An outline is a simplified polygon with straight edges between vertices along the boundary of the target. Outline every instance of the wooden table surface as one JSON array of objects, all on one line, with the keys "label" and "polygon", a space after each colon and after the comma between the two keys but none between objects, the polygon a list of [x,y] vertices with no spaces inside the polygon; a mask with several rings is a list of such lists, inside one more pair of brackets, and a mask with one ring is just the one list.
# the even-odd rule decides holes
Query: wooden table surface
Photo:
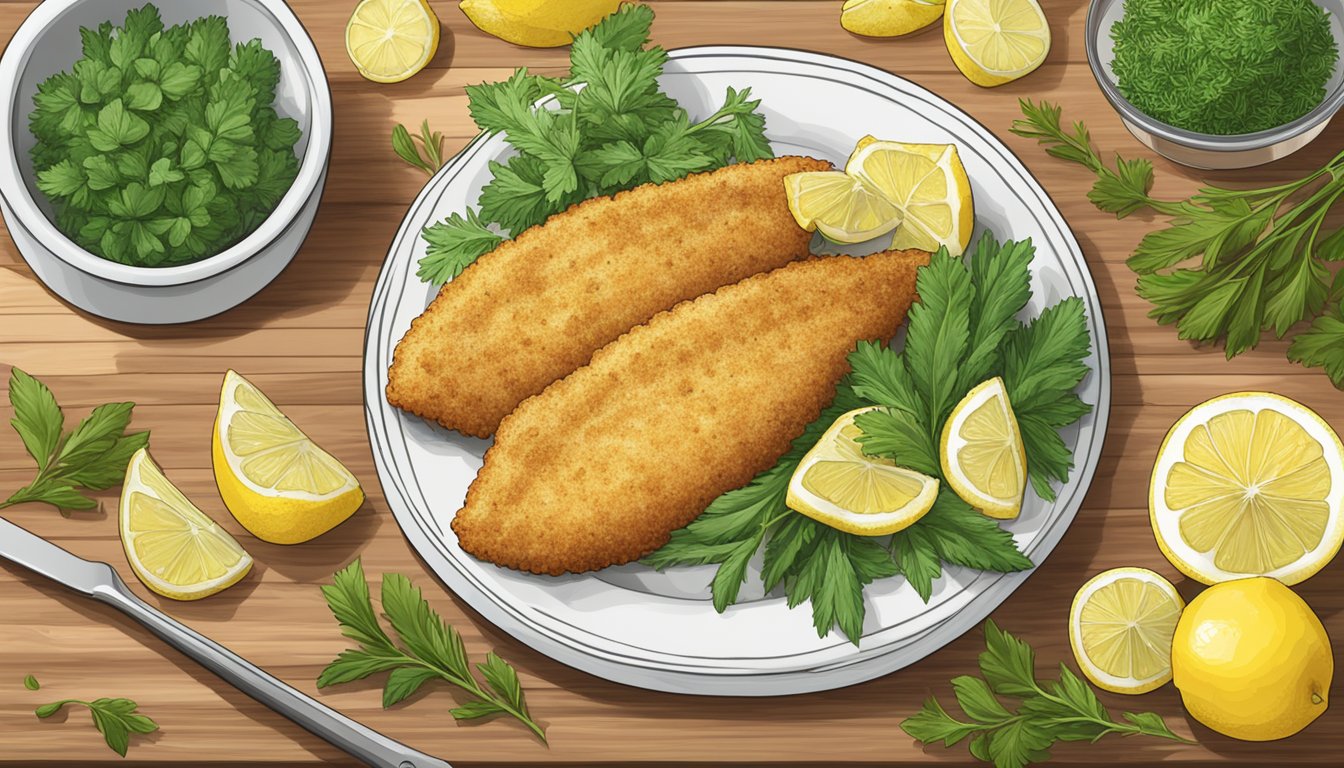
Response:
[{"label": "wooden table surface", "polygon": [[[364,426],[360,368],[367,305],[380,264],[409,202],[426,178],[394,157],[387,141],[392,125],[430,119],[454,152],[473,135],[463,85],[504,78],[516,65],[545,70],[565,66],[567,50],[523,50],[482,34],[449,2],[432,2],[443,23],[442,47],[428,69],[401,85],[377,85],[359,78],[345,55],[342,33],[353,0],[293,0],[328,69],[336,110],[335,147],[322,208],[304,248],[276,281],[245,305],[204,322],[159,329],[105,321],[69,308],[36,281],[7,236],[0,240],[0,383],[16,365],[48,382],[72,419],[107,400],[135,400],[135,427],[152,429],[154,454],[172,479],[251,550],[257,565],[243,583],[201,603],[178,603],[151,595],[132,577],[118,543],[114,491],[102,494],[103,510],[63,517],[44,505],[12,508],[4,516],[82,556],[109,561],[148,601],[317,698],[387,734],[459,765],[548,764],[798,763],[973,763],[964,747],[922,749],[896,727],[933,691],[948,701],[950,678],[974,670],[983,637],[975,630],[910,668],[849,689],[785,698],[740,700],[660,694],[609,683],[551,661],[498,631],[437,584],[402,536],[380,493]],[[1046,65],[1019,82],[989,91],[975,87],[955,72],[938,31],[900,40],[864,40],[840,29],[838,0],[735,1],[656,1],[655,41],[668,48],[713,43],[760,44],[824,51],[881,67],[937,92],[977,118],[1021,156],[1057,202],[1082,245],[1103,303],[1112,356],[1113,404],[1105,453],[1082,512],[1048,561],[993,615],[1000,625],[1033,643],[1043,673],[1069,655],[1065,620],[1075,588],[1102,568],[1145,565],[1169,577],[1188,598],[1199,590],[1163,560],[1148,528],[1145,489],[1159,439],[1188,407],[1210,396],[1241,389],[1270,389],[1298,399],[1344,430],[1344,398],[1323,375],[1287,363],[1284,343],[1271,341],[1229,363],[1218,349],[1196,349],[1148,319],[1124,260],[1153,220],[1140,215],[1118,223],[1084,199],[1092,178],[1007,132],[1022,96],[1061,102],[1068,118],[1085,118],[1103,152],[1152,157],[1127,134],[1096,88],[1084,58],[1084,0],[1045,0],[1055,42]],[[0,566],[0,765],[354,765],[350,759],[224,684],[119,615],[9,566]],[[381,710],[378,684],[367,681],[317,692],[316,675],[348,643],[339,634],[317,587],[358,556],[372,575],[400,571],[427,589],[432,605],[461,630],[474,659],[493,649],[518,666],[533,712],[549,731],[549,749],[511,720],[457,724],[448,715],[456,694],[437,683],[389,711]],[[209,439],[221,376],[230,366],[248,375],[299,424],[361,477],[370,499],[348,523],[309,544],[289,548],[265,544],[243,533],[219,501],[211,476]],[[1335,762],[1344,744],[1344,707],[1336,707],[1291,741],[1262,745],[1234,742],[1188,720],[1171,685],[1143,697],[1103,696],[1112,710],[1155,710],[1195,746],[1144,739],[1056,747],[1055,764]],[[134,740],[126,762],[107,749],[82,712],[38,722],[33,707],[60,697],[129,696],[162,725],[161,732]],[[1327,159],[1344,141],[1342,120],[1304,151],[1264,169],[1207,175],[1222,181],[1284,181]],[[1343,560],[1298,588],[1337,638],[1344,638]],[[14,434],[0,430],[0,494],[7,495],[30,478],[30,462]],[[1202,175],[1156,159],[1158,195],[1183,196],[1194,190]],[[35,2],[0,1],[0,39],[7,40]],[[44,685],[36,694],[21,685],[30,672]],[[881,135],[900,136],[895,125],[873,127]]]}]

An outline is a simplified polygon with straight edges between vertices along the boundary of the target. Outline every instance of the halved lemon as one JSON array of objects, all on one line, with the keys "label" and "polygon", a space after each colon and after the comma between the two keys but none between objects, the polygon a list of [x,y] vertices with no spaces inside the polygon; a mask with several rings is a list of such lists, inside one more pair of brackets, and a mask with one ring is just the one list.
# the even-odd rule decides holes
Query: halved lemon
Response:
[{"label": "halved lemon", "polygon": [[570,44],[574,36],[618,9],[621,0],[505,0],[463,0],[459,6],[473,24],[486,33],[515,44],[530,47],[556,47]]},{"label": "halved lemon", "polygon": [[829,241],[840,243],[855,243],[867,241],[891,231],[901,222],[899,212],[891,203],[856,179],[841,171],[795,173],[786,176],[784,181],[789,208],[800,227],[807,231],[820,231]]},{"label": "halved lemon", "polygon": [[1037,0],[948,0],[944,15],[944,36],[948,51],[959,70],[973,83],[986,87],[1001,85],[1029,74],[1043,63],[1050,50],[1051,34],[1046,18]]},{"label": "halved lemon", "polygon": [[404,81],[424,68],[436,53],[440,38],[440,22],[426,0],[361,0],[355,8],[347,24],[345,37],[347,53],[361,75],[374,82],[389,83]]},{"label": "halved lemon", "polygon": [[1168,431],[1155,464],[1150,485],[1150,520],[1159,546],[1168,559],[1185,574],[1205,584],[1256,576],[1270,576],[1290,586],[1311,577],[1334,557],[1344,539],[1344,449],[1336,432],[1312,410],[1286,397],[1266,392],[1241,392],[1216,397],[1191,409]]},{"label": "halved lemon", "polygon": [[143,447],[129,461],[119,504],[119,527],[121,540],[130,566],[140,580],[155,593],[177,600],[197,600],[217,593],[241,580],[251,569],[253,560],[237,541],[208,517],[165,477]]},{"label": "halved lemon", "polygon": [[843,28],[856,34],[878,37],[900,36],[912,33],[933,24],[943,15],[944,0],[846,0],[841,11],[841,24]]},{"label": "halved lemon", "polygon": [[955,145],[931,144],[912,144],[890,141],[879,141],[870,135],[859,141],[845,168],[846,173],[880,194],[897,209],[901,221],[893,237],[892,248],[936,251],[945,245],[952,256],[961,256],[968,246],[974,224],[974,208],[969,180]]},{"label": "halved lemon", "polygon": [[875,406],[853,410],[840,416],[802,460],[790,480],[786,498],[787,507],[836,529],[857,535],[876,536],[894,533],[916,522],[931,509],[938,493],[939,481],[935,478],[897,466],[892,461],[865,455],[857,439],[861,433],[854,417],[879,408]]},{"label": "halved lemon", "polygon": [[940,460],[944,476],[950,486],[962,499],[988,516],[1001,519],[1015,518],[1020,512],[1027,481],[1025,451],[1017,421],[1001,378],[995,377],[974,387],[953,409],[943,429]]},{"label": "halved lemon", "polygon": [[286,417],[253,384],[231,369],[225,376],[212,441],[214,475],[222,498],[234,517],[255,536],[267,542],[282,544],[300,543],[320,535],[347,519],[363,502],[364,494],[356,478],[335,458],[315,444]]},{"label": "halved lemon", "polygon": [[1173,636],[1185,604],[1173,585],[1160,575],[1145,568],[1125,567],[1108,570],[1095,576],[1079,589],[1072,604],[1069,622],[1070,640],[1075,658],[1086,677],[1099,687],[1113,693],[1140,694],[1154,690],[1172,679],[1171,653]]}]

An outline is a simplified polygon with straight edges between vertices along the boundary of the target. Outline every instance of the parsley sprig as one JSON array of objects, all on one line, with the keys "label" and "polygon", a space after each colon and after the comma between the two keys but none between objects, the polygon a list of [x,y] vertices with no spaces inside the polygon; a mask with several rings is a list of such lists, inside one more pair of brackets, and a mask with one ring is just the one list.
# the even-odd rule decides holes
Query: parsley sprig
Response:
[{"label": "parsley sprig", "polygon": [[995,375],[1003,376],[1022,431],[1032,488],[1044,499],[1054,499],[1053,482],[1067,480],[1073,457],[1057,431],[1091,411],[1073,390],[1089,370],[1083,362],[1091,346],[1081,302],[1073,297],[1052,306],[1027,325],[1017,319],[1031,295],[1029,266],[1034,250],[1029,241],[1000,244],[986,234],[965,263],[941,250],[917,276],[918,302],[912,308],[904,347],[899,352],[874,342],[861,342],[849,357],[852,372],[838,385],[836,399],[802,434],[778,463],[743,487],[720,496],[690,525],[673,533],[670,541],[643,561],[658,570],[679,565],[719,564],[710,586],[716,610],[722,612],[736,601],[752,558],[764,545],[762,580],[766,592],[782,584],[791,608],[809,601],[818,635],[825,636],[837,625],[853,643],[859,642],[865,612],[861,590],[876,579],[902,574],[926,602],[945,563],[1002,573],[1030,569],[1033,563],[1018,550],[1011,535],[957,497],[944,483],[931,510],[917,523],[890,537],[866,537],[843,533],[789,510],[785,501],[789,480],[802,458],[840,414],[873,404],[883,409],[857,417],[864,452],[940,478],[939,437],[952,408],[971,387]]},{"label": "parsley sprig", "polygon": [[1165,226],[1145,235],[1127,263],[1139,276],[1136,292],[1153,306],[1148,315],[1164,325],[1175,324],[1180,338],[1201,342],[1223,341],[1227,359],[1256,347],[1265,331],[1283,339],[1301,322],[1311,320],[1311,327],[1296,332],[1287,353],[1289,360],[1324,370],[1339,389],[1344,386],[1344,270],[1331,277],[1330,263],[1344,261],[1344,227],[1329,230],[1328,215],[1344,193],[1344,152],[1298,180],[1264,188],[1239,190],[1207,186],[1185,201],[1165,201],[1152,198],[1153,166],[1147,159],[1126,160],[1117,156],[1114,170],[1106,165],[1093,146],[1086,128],[1080,121],[1070,132],[1061,126],[1061,108],[1044,101],[1038,105],[1024,98],[1020,105],[1025,118],[1014,122],[1012,132],[1036,140],[1053,156],[1085,166],[1099,177],[1087,196],[1100,209],[1121,218],[1146,208],[1171,218]]},{"label": "parsley sprig", "polygon": [[[1042,683],[1035,676],[1035,653],[1028,644],[1006,632],[989,619],[984,626],[986,649],[978,658],[982,677],[963,675],[950,681],[957,700],[968,721],[959,720],[948,713],[934,696],[927,699],[919,713],[901,722],[901,729],[921,743],[930,744],[940,741],[949,748],[970,736],[969,749],[972,755],[999,768],[1019,768],[1049,759],[1049,748],[1057,741],[1096,741],[1110,734],[1151,736],[1183,743],[1192,743],[1172,732],[1158,714],[1125,712],[1122,721],[1114,720],[1091,687],[1061,662],[1059,681]],[[1018,699],[1015,710],[1005,704],[1004,699]]]},{"label": "parsley sprig", "polygon": [[424,172],[431,177],[442,167],[444,160],[442,154],[443,136],[441,132],[431,131],[427,118],[422,123],[420,133],[413,136],[404,125],[399,124],[394,127],[392,134],[392,145],[395,153],[408,164]]},{"label": "parsley sprig", "polygon": [[360,644],[360,648],[343,650],[322,672],[317,681],[318,688],[350,682],[383,672],[389,672],[383,691],[383,707],[388,708],[410,696],[431,679],[442,679],[468,693],[473,699],[449,712],[458,721],[503,714],[515,717],[545,742],[545,731],[532,719],[515,669],[493,652],[475,666],[485,684],[472,673],[461,636],[439,616],[406,577],[399,574],[384,574],[381,596],[382,610],[402,642],[398,644],[383,630],[377,618],[360,560],[333,575],[333,584],[322,586],[323,595],[342,629],[342,634]]},{"label": "parsley sprig", "polygon": [[38,718],[49,718],[68,705],[82,706],[89,710],[94,725],[103,736],[108,746],[122,757],[127,755],[131,733],[146,734],[156,731],[159,727],[150,717],[137,713],[137,703],[127,698],[100,698],[90,702],[76,699],[66,699],[50,703],[37,708],[34,712]]},{"label": "parsley sprig", "polygon": [[[726,165],[731,161],[749,162],[773,156],[764,134],[764,120],[748,90],[728,88],[724,104],[709,117],[693,122],[687,112],[661,90],[657,81],[669,56],[660,46],[647,47],[653,11],[650,6],[628,4],[576,37],[571,47],[569,75],[562,78],[544,77],[519,68],[508,80],[466,87],[472,119],[487,135],[501,133],[517,153],[505,163],[490,162],[491,180],[481,192],[477,211],[458,212],[423,230],[427,248],[417,276],[436,285],[446,282],[506,239],[499,231],[515,235],[580,201],[625,190],[648,182],[663,182]],[[543,96],[553,100],[547,107],[533,107]]]},{"label": "parsley sprig", "polygon": [[49,387],[15,366],[9,380],[9,398],[14,414],[10,423],[37,464],[38,471],[33,480],[0,503],[0,509],[28,502],[46,503],[63,510],[84,510],[96,508],[97,502],[83,493],[87,490],[103,490],[121,482],[131,455],[148,443],[149,432],[126,433],[135,404],[129,402],[113,403],[98,406],[70,432],[64,431],[64,416]]}]

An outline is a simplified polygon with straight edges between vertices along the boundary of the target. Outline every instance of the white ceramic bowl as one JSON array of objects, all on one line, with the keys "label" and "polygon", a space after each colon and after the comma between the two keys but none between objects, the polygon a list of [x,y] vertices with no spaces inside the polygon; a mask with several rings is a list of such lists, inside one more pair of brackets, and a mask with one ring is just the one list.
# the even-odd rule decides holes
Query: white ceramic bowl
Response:
[{"label": "white ceramic bowl", "polygon": [[162,0],[156,3],[167,26],[214,14],[226,16],[234,43],[258,38],[280,60],[281,74],[274,106],[279,115],[297,120],[303,136],[294,149],[300,160],[297,178],[270,216],[250,235],[219,254],[191,264],[161,268],[136,267],[109,261],[86,251],[61,233],[48,218],[53,209],[37,188],[29,151],[35,141],[27,126],[37,85],[53,74],[70,68],[81,54],[80,27],[93,27],[106,20],[120,25],[128,10],[144,5],[145,0],[45,0],[21,25],[0,58],[0,103],[7,114],[0,132],[0,212],[23,258],[50,289],[77,307],[106,318],[136,323],[159,324],[188,322],[218,314],[250,298],[279,274],[294,257],[310,229],[324,187],[331,147],[333,114],[329,86],[315,46],[299,20],[282,0]]}]

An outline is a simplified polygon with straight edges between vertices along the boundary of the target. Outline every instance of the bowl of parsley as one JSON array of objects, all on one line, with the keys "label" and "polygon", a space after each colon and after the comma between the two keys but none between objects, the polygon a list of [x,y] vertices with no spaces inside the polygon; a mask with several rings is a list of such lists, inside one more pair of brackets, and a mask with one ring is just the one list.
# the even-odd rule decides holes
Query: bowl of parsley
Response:
[{"label": "bowl of parsley", "polygon": [[76,307],[112,320],[152,324],[190,322],[229,310],[261,290],[291,262],[309,232],[325,183],[332,136],[331,94],[317,50],[300,22],[282,0],[178,0],[159,8],[140,0],[45,0],[19,27],[0,60],[0,98],[9,116],[0,130],[0,212],[21,256],[49,289]]},{"label": "bowl of parsley", "polygon": [[1090,67],[1102,91],[1129,130],[1139,141],[1171,160],[1193,167],[1212,169],[1243,168],[1267,163],[1299,150],[1321,134],[1344,102],[1344,61],[1339,54],[1344,42],[1344,0],[1189,0],[1175,5],[1167,0],[1091,0],[1086,23],[1086,47]]}]

